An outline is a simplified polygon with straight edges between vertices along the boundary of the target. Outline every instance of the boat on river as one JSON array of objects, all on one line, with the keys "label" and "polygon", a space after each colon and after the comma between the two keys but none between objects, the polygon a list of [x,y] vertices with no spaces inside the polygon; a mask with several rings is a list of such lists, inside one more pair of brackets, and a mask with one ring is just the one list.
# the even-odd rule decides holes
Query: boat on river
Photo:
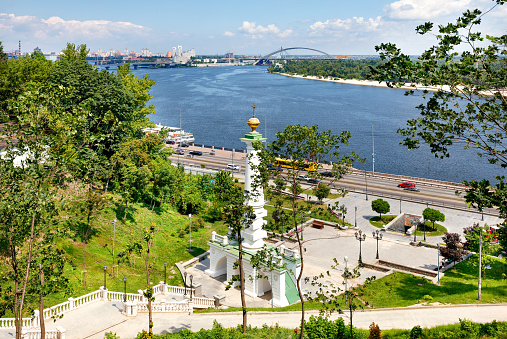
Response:
[{"label": "boat on river", "polygon": [[158,123],[155,127],[144,128],[142,131],[146,134],[150,133],[154,133],[159,134],[163,129],[168,130],[168,136],[164,141],[169,144],[183,144],[181,143],[193,144],[195,140],[193,133],[189,132],[177,127],[164,126]]}]

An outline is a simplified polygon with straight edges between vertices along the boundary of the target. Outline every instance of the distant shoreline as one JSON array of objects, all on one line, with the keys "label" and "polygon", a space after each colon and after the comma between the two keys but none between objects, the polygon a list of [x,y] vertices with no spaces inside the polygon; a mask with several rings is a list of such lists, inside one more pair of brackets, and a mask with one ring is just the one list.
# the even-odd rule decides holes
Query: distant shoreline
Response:
[{"label": "distant shoreline", "polygon": [[[316,76],[304,76],[296,74],[297,75],[292,75],[285,73],[271,73],[282,75],[289,77],[305,79],[312,80],[332,82],[345,84],[352,85],[356,85],[376,87],[380,87],[389,88],[385,82],[380,82],[368,80],[346,79],[339,79],[337,80],[329,78],[320,78]],[[412,90],[423,91],[435,91],[442,90],[446,92],[451,92],[450,86],[446,85],[442,86],[423,86],[419,84],[413,84],[407,83],[403,86],[399,87],[393,87],[396,89]],[[483,91],[480,95],[489,96],[493,96],[493,93]],[[507,95],[507,90],[501,90],[500,92],[503,96]]]},{"label": "distant shoreline", "polygon": [[[376,87],[381,87],[388,88],[386,82],[380,82],[368,80],[346,79],[339,79],[337,80],[329,78],[320,78],[316,76],[304,76],[296,74],[297,75],[292,75],[285,73],[271,73],[273,74],[277,74],[289,77],[321,81],[340,83],[351,85],[356,85]],[[404,86],[399,87],[395,87],[399,89],[414,90],[421,90],[436,91],[441,88],[434,86],[427,86],[417,85],[414,87],[408,83]],[[449,91],[449,86],[442,86],[442,89]]]}]

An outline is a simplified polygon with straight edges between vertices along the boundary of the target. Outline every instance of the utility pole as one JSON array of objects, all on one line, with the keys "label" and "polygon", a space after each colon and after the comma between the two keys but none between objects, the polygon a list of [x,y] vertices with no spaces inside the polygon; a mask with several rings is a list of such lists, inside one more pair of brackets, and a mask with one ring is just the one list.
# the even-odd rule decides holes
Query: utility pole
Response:
[{"label": "utility pole", "polygon": [[375,160],[374,143],[374,134],[373,123],[371,124],[372,126],[372,164],[373,162],[372,169],[372,176],[374,176],[375,172]]},{"label": "utility pole", "polygon": [[481,285],[482,261],[482,230],[479,226],[480,235],[479,250],[479,265],[478,286],[478,300],[481,301]]}]

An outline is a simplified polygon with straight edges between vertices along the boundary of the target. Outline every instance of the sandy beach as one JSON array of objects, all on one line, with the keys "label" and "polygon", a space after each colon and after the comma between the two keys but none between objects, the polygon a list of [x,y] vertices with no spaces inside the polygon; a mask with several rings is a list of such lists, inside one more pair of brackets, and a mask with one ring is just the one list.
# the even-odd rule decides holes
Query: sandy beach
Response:
[{"label": "sandy beach", "polygon": [[[284,75],[284,76],[304,79],[322,81],[341,83],[346,84],[353,85],[357,85],[377,87],[388,87],[386,82],[380,82],[368,80],[346,79],[339,79],[337,80],[329,78],[320,78],[316,76],[312,76],[292,75],[284,73],[272,73],[275,74]],[[432,91],[442,90],[445,91],[450,92],[450,86],[447,85],[443,86],[423,86],[419,84],[414,84],[406,83],[405,86],[397,87],[399,89],[410,90],[425,91],[423,90]],[[495,91],[485,92],[484,91],[480,94],[489,97],[494,96]],[[502,96],[507,96],[507,90],[503,89],[499,91]]]},{"label": "sandy beach", "polygon": [[[386,82],[380,82],[368,80],[344,79],[339,79],[337,80],[329,78],[320,78],[316,76],[307,76],[305,77],[301,75],[292,75],[284,73],[273,73],[290,77],[306,79],[311,80],[325,81],[330,82],[340,83],[352,85],[357,85],[377,87],[388,87]],[[413,85],[407,82],[404,86],[399,87],[399,89],[412,90],[421,90],[436,91],[440,89],[440,88],[447,91],[449,90],[449,86],[443,86],[439,87],[431,86]]]}]

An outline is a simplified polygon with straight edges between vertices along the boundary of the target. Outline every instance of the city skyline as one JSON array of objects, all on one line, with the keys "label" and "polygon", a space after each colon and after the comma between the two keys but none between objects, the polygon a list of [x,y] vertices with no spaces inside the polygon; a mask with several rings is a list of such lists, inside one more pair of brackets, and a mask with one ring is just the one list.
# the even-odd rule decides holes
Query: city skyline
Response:
[{"label": "city skyline", "polygon": [[[6,51],[18,50],[18,41],[22,41],[22,53],[30,52],[37,47],[46,52],[58,52],[64,48],[67,42],[78,44],[85,43],[91,51],[115,49],[121,51],[125,49],[140,51],[145,47],[154,53],[164,54],[181,44],[187,49],[194,48],[199,55],[222,55],[229,51],[235,54],[260,54],[269,53],[279,48],[296,46],[313,48],[337,55],[376,54],[374,46],[384,42],[395,42],[408,54],[419,54],[434,41],[432,37],[416,35],[414,28],[418,25],[430,20],[442,24],[451,21],[468,8],[478,8],[485,11],[495,5],[493,0],[450,0],[445,2],[433,0],[420,1],[412,0],[364,0],[357,2],[322,0],[317,5],[298,0],[290,2],[284,1],[273,3],[261,0],[255,3],[211,2],[197,1],[190,6],[181,2],[167,2],[155,1],[145,6],[133,1],[115,1],[93,0],[72,3],[55,0],[49,3],[30,0],[5,0],[0,11],[0,39]],[[493,9],[479,30],[494,35],[504,34],[507,10],[504,6]]]}]

